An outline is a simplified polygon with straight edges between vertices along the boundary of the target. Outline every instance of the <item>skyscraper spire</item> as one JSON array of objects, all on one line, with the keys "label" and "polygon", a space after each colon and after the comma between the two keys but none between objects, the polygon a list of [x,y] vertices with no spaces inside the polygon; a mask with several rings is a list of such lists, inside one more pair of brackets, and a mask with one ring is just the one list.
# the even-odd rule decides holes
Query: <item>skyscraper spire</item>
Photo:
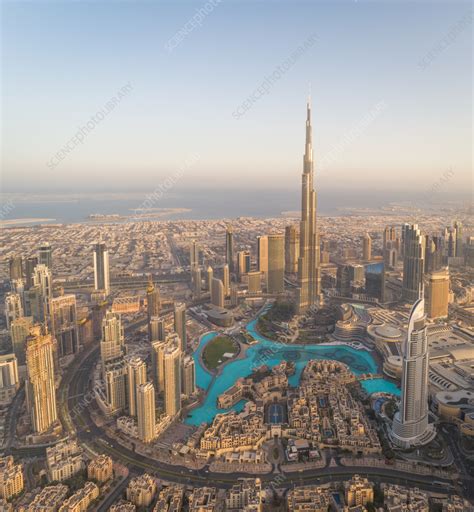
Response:
[{"label": "skyscraper spire", "polygon": [[310,307],[319,304],[320,296],[319,239],[317,228],[316,219],[316,194],[314,190],[312,135],[311,112],[311,101],[309,97],[307,107],[305,149],[303,160],[302,187],[302,203],[300,227],[300,256],[298,262],[298,284],[297,307],[299,313],[303,313]]}]

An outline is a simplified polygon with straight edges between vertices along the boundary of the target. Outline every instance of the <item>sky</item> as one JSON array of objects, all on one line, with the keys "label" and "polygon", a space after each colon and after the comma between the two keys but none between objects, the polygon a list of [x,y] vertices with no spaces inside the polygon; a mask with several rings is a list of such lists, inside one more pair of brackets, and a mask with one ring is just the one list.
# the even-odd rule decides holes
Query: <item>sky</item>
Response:
[{"label": "sky", "polygon": [[312,93],[316,184],[321,188],[365,190],[429,190],[441,181],[447,194],[463,194],[472,189],[472,8],[470,2],[344,1],[244,1],[226,0],[172,1],[37,1],[2,2],[2,37],[1,126],[2,160],[1,187],[4,192],[132,191],[153,188],[179,173],[180,183],[197,190],[226,188],[298,188],[303,161],[306,99]]}]

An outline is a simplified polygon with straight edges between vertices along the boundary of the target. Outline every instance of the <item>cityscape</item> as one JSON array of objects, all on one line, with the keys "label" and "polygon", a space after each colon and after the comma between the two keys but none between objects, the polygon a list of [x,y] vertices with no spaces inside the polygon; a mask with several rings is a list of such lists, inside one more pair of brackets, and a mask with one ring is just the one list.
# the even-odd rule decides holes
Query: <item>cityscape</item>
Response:
[{"label": "cityscape", "polygon": [[[142,171],[128,171],[129,191],[117,185],[123,177],[118,166],[105,190],[98,185],[103,176],[97,159],[97,190],[84,192],[72,185],[63,194],[51,183],[48,200],[26,171],[18,178],[8,156],[2,165],[5,178],[0,216],[0,512],[152,511],[157,512],[328,512],[474,512],[474,226],[471,165],[469,199],[452,199],[446,191],[463,171],[425,175],[422,200],[386,199],[361,176],[340,177],[337,185],[359,199],[344,199],[334,208],[319,207],[328,200],[320,180],[339,157],[318,155],[318,139],[326,128],[317,106],[323,101],[318,83],[298,99],[297,124],[280,119],[289,139],[299,140],[298,167],[286,169],[287,188],[272,190],[270,173],[257,157],[248,197],[236,186],[234,194],[219,192],[218,184],[198,171],[199,184],[189,184],[202,203],[198,209],[178,188],[202,160],[201,152],[182,147],[174,170],[158,177],[143,195],[133,188]],[[210,0],[203,5],[190,3],[192,16],[164,45],[169,54],[191,44],[219,12],[221,0]],[[70,165],[101,119],[91,128],[88,123],[43,163],[42,181],[54,181],[58,167]],[[286,73],[310,74],[295,64],[299,58],[316,67],[309,54],[321,38],[313,35],[288,61]],[[379,102],[355,133],[341,142],[335,154],[344,154],[388,106]],[[101,110],[104,121],[139,92],[128,82]],[[472,6],[450,31],[453,47],[472,20]],[[235,123],[258,109],[256,99],[243,101],[232,115]],[[22,21],[39,7],[27,4],[23,13],[6,10],[8,22]],[[41,9],[71,8],[82,17],[84,5],[59,3]],[[437,50],[420,61],[427,68],[444,50]],[[291,152],[284,139],[275,141],[275,152]],[[51,210],[27,209],[33,197]],[[77,198],[94,193],[101,198],[91,203]],[[251,134],[242,140],[250,147],[258,142]],[[400,179],[407,188],[416,188],[407,176]],[[268,76],[261,87],[277,87]],[[259,189],[260,169],[268,185]],[[183,125],[189,112],[176,113]],[[21,179],[17,191],[9,183]],[[470,5],[460,2],[463,14]],[[130,9],[129,1],[117,9]]]}]

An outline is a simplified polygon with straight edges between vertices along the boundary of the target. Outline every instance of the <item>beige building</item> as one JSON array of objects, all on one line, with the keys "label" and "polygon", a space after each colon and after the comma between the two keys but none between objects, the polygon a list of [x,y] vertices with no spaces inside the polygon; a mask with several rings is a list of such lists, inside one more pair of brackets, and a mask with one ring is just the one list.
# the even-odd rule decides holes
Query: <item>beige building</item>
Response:
[{"label": "beige building", "polygon": [[122,357],[125,353],[125,341],[123,328],[120,314],[107,311],[105,317],[102,321],[102,338],[100,344],[101,359],[104,368],[106,362],[112,361]]},{"label": "beige building", "polygon": [[23,468],[21,464],[15,464],[12,456],[9,456],[0,458],[0,498],[7,500],[9,500],[23,491],[24,485]]},{"label": "beige building", "polygon": [[189,498],[189,512],[213,512],[217,510],[217,489],[213,487],[200,487],[198,488],[194,488],[192,493]]},{"label": "beige building", "polygon": [[370,261],[372,258],[372,240],[369,234],[367,232],[363,238],[363,260],[366,261]]},{"label": "beige building", "polygon": [[10,328],[10,333],[13,351],[17,358],[19,366],[26,364],[26,340],[30,333],[30,330],[33,324],[33,317],[29,316],[30,317],[22,317],[12,321]]},{"label": "beige building", "polygon": [[345,499],[346,503],[349,507],[358,506],[364,506],[368,503],[372,503],[374,499],[373,485],[367,479],[355,474],[352,479],[345,484]]},{"label": "beige building", "polygon": [[180,413],[181,407],[181,360],[182,354],[179,346],[171,344],[166,347],[163,355],[164,359],[163,363],[164,367],[164,390],[165,412],[168,416],[173,417]]},{"label": "beige building", "polygon": [[69,492],[69,490],[67,486],[63,484],[57,484],[44,487],[39,494],[37,494],[32,502],[27,507],[19,507],[18,512],[57,512],[59,508],[64,501]]},{"label": "beige building", "polygon": [[88,480],[94,480],[102,484],[103,483],[109,480],[113,477],[113,463],[112,458],[104,454],[101,454],[90,462],[87,469],[88,473]]},{"label": "beige building", "polygon": [[259,271],[253,271],[248,273],[248,291],[249,295],[256,295],[260,294],[262,290],[261,287],[261,279],[262,273]]},{"label": "beige building", "polygon": [[138,435],[140,440],[145,443],[148,443],[154,440],[156,436],[156,423],[155,400],[155,389],[151,381],[137,386],[137,417]]},{"label": "beige building", "polygon": [[449,270],[447,267],[441,270],[433,272],[427,276],[426,297],[426,309],[427,317],[431,319],[446,318],[448,315],[449,289],[450,285],[450,277]]},{"label": "beige building", "polygon": [[17,359],[14,354],[0,355],[0,404],[9,404],[15,395],[19,387],[19,379]]},{"label": "beige building", "polygon": [[95,483],[88,481],[83,487],[77,491],[66,500],[60,507],[58,512],[86,512],[91,504],[99,497],[99,488]]},{"label": "beige building", "polygon": [[138,387],[147,381],[147,373],[146,364],[140,357],[136,356],[127,361],[127,382],[128,404],[129,415],[133,417],[137,417],[137,403]]},{"label": "beige building", "polygon": [[67,439],[57,444],[46,449],[46,465],[49,482],[59,481],[58,482],[66,481],[84,468],[83,456],[83,452],[75,440]]},{"label": "beige building", "polygon": [[284,236],[280,234],[272,234],[268,236],[268,268],[267,291],[272,294],[281,293],[284,291],[284,278],[285,264],[284,241]]},{"label": "beige building", "polygon": [[127,499],[137,507],[148,507],[153,500],[157,492],[157,485],[155,479],[145,472],[143,475],[133,478],[127,487],[126,494]]},{"label": "beige building", "polygon": [[112,414],[124,410],[127,404],[127,367],[123,359],[117,359],[119,360],[109,362],[105,364],[104,372],[104,376],[106,396],[106,405],[108,414]]},{"label": "beige building", "polygon": [[246,510],[253,512],[261,512],[263,509],[263,493],[260,478],[242,478],[227,491],[226,500],[226,510],[233,510],[237,511]]},{"label": "beige building", "polygon": [[183,360],[182,375],[182,392],[187,398],[194,394],[196,390],[195,375],[195,365],[194,360],[192,356],[185,356]]},{"label": "beige building", "polygon": [[30,413],[32,428],[35,433],[43,433],[49,430],[58,419],[56,403],[55,382],[53,350],[53,340],[51,334],[42,334],[38,326],[27,339],[26,357],[27,367],[26,395],[27,399],[27,406]]},{"label": "beige building", "polygon": [[326,512],[331,503],[331,496],[332,492],[331,489],[317,486],[307,486],[303,487],[297,487],[289,491],[287,497],[287,506],[289,512]]},{"label": "beige building", "polygon": [[265,277],[268,271],[268,236],[258,236],[257,239],[257,268]]},{"label": "beige building", "polygon": [[221,279],[213,278],[211,284],[211,292],[210,296],[212,304],[218,307],[222,308],[224,307],[225,291],[224,285]]},{"label": "beige building", "polygon": [[285,227],[285,272],[290,273],[297,273],[298,269],[298,261],[300,248],[299,245],[300,243],[298,229],[294,225],[290,225]]}]

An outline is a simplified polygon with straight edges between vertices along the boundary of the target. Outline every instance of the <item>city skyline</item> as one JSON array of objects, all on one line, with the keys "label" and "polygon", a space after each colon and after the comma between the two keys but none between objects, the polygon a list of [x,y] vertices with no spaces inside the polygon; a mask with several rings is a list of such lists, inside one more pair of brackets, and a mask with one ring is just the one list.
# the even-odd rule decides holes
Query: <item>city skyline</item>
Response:
[{"label": "city skyline", "polygon": [[[201,6],[196,1],[175,6],[144,3],[139,11],[130,12],[130,3],[115,3],[111,23],[108,10],[96,2],[87,11],[82,4],[3,4],[4,49],[4,111],[2,192],[145,190],[182,170],[182,176],[166,194],[177,193],[186,185],[200,189],[225,188],[252,178],[252,187],[263,188],[270,177],[273,188],[283,188],[293,183],[299,172],[300,113],[310,86],[312,90],[314,115],[318,128],[314,136],[318,185],[327,190],[337,187],[341,180],[351,179],[349,190],[362,191],[366,186],[425,192],[451,169],[453,173],[443,186],[443,194],[461,196],[472,183],[471,128],[467,105],[471,105],[470,42],[472,15],[467,2],[401,5],[348,2],[340,6],[300,3],[297,10],[280,3],[271,10],[253,3],[250,12],[240,11],[238,3],[213,2],[201,24],[176,40],[176,35]],[[248,40],[243,47],[234,43],[231,36],[244,28]],[[24,89],[19,81],[24,76],[38,84],[34,93]],[[81,129],[97,111],[104,111],[92,129]],[[267,17],[272,27],[262,39],[258,26]],[[79,29],[88,24],[87,43],[80,45]],[[259,86],[269,90],[242,106]],[[123,67],[123,59],[133,53],[141,57]],[[63,160],[50,161],[68,143]],[[140,35],[127,25],[130,19],[141,28]],[[60,80],[53,79],[55,69],[63,69]],[[52,24],[57,28],[46,37],[45,28]],[[47,185],[38,176],[55,176]],[[80,131],[83,141],[70,142]],[[221,48],[215,49],[215,37],[221,38]],[[100,45],[96,56],[91,50],[92,44]],[[22,151],[27,139],[29,152]]]}]

